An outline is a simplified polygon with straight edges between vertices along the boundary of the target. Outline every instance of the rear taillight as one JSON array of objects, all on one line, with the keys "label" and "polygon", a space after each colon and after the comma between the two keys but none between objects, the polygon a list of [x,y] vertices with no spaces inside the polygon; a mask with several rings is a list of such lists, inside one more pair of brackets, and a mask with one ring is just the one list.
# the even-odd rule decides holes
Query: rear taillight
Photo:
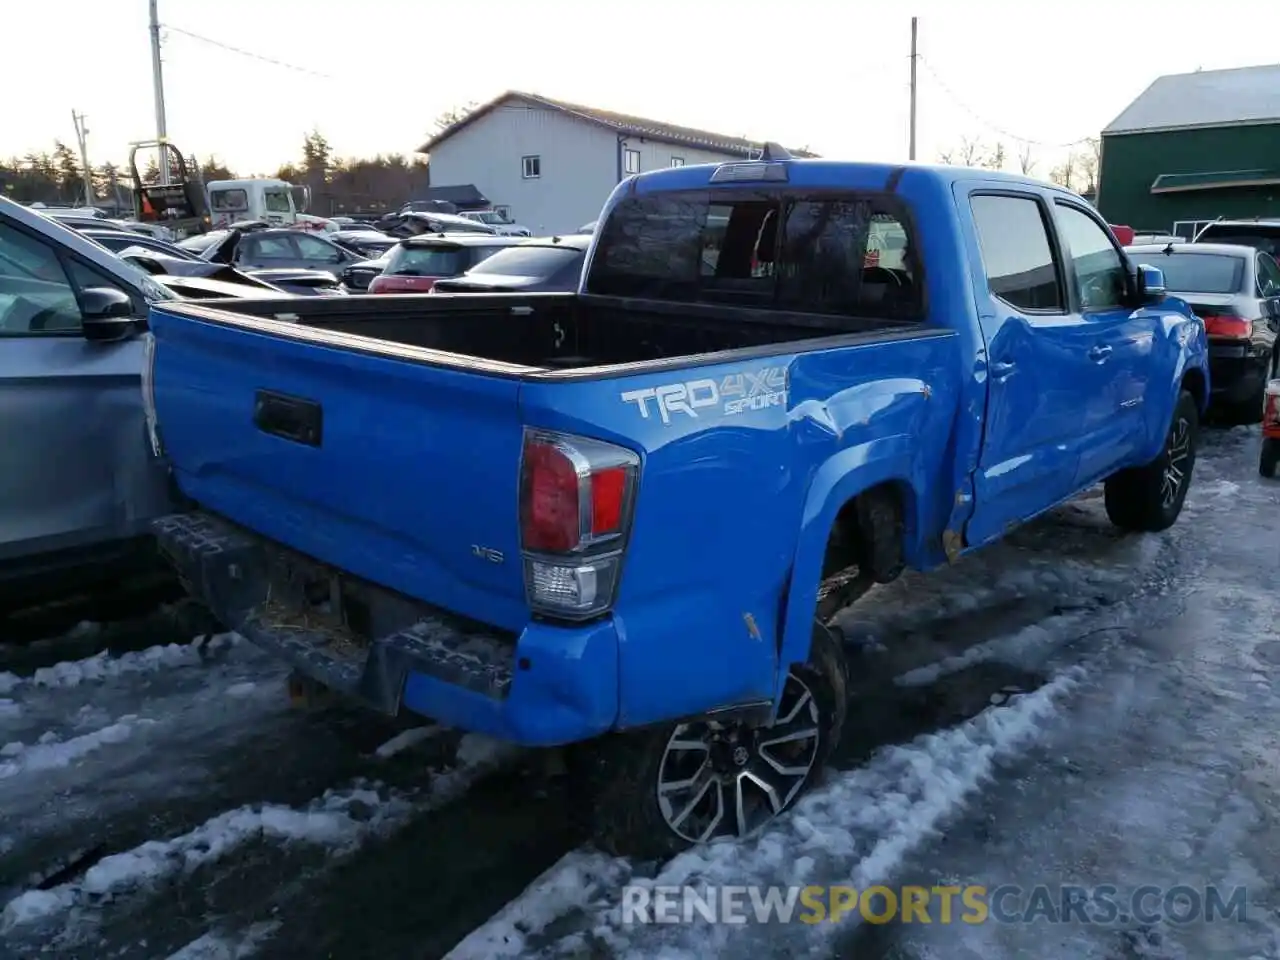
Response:
[{"label": "rear taillight", "polygon": [[1280,428],[1280,379],[1270,380],[1266,387],[1262,423],[1264,428]]},{"label": "rear taillight", "polygon": [[520,524],[527,599],[533,610],[562,618],[579,619],[604,613],[614,602],[634,498],[640,458],[635,453],[616,445],[577,436],[530,429],[525,431],[520,474]]},{"label": "rear taillight", "polygon": [[1252,321],[1235,315],[1227,314],[1211,314],[1202,316],[1207,336],[1234,339],[1251,339],[1253,331]]}]

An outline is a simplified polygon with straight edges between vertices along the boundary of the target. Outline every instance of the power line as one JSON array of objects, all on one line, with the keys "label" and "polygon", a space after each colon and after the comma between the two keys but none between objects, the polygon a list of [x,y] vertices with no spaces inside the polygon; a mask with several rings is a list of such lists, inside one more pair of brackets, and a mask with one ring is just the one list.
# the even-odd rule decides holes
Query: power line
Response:
[{"label": "power line", "polygon": [[166,23],[163,27],[167,30],[232,53],[289,70],[329,80],[336,79],[330,75],[265,56],[212,39]]},{"label": "power line", "polygon": [[1047,142],[1017,135],[993,123],[969,106],[938,74],[923,54],[919,54],[919,60],[934,80],[954,103],[971,116],[977,122],[1003,137],[1018,143],[1050,149],[1066,149],[1083,145],[1090,141],[1092,137],[1083,137],[1069,142],[1059,143]]}]

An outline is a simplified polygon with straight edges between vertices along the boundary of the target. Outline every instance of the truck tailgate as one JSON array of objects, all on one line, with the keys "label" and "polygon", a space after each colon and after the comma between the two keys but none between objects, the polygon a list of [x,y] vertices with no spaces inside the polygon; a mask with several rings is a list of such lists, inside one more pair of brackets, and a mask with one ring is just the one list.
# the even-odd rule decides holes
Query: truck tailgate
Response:
[{"label": "truck tailgate", "polygon": [[518,630],[529,620],[519,563],[485,562],[495,552],[518,557],[517,482],[522,433],[518,405],[519,380],[490,373],[450,369],[249,330],[153,308],[150,325],[155,341],[152,381],[159,436],[181,490],[207,509],[321,561],[426,602],[505,629]]}]

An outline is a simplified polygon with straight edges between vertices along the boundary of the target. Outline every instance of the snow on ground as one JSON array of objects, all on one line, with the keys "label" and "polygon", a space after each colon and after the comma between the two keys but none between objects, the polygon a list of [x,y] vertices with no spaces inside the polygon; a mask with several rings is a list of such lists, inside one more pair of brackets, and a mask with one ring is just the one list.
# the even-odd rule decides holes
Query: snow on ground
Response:
[{"label": "snow on ground", "polygon": [[[1280,856],[1280,733],[1274,733],[1280,680],[1275,534],[1280,492],[1256,478],[1256,431],[1207,434],[1184,519],[1165,534],[1126,538],[1108,526],[1099,496],[1083,497],[951,567],[877,588],[840,619],[854,666],[850,723],[826,779],[761,837],[693,850],[660,865],[615,859],[578,845],[566,818],[567,795],[523,771],[510,750],[428,724],[406,730],[354,710],[300,715],[285,704],[282,667],[231,635],[204,649],[171,636],[136,649],[69,656],[0,658],[0,955],[190,960],[311,956],[449,957],[825,957],[968,960],[1013,957],[1194,960],[1227,955],[1280,960],[1280,942],[1270,920],[1280,901],[1269,879]],[[627,925],[617,910],[623,885],[813,883],[1188,882],[1195,872],[1248,885],[1258,913],[1249,925],[1214,929],[977,926],[775,925]]]}]

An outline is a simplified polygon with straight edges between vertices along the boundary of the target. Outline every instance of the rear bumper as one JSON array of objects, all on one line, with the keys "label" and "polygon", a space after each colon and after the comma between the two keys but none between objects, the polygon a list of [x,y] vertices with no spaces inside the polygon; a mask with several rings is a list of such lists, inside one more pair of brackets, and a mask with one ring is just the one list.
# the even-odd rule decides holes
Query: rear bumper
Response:
[{"label": "rear bumper", "polygon": [[[158,545],[183,579],[189,592],[231,629],[290,664],[301,673],[383,714],[394,715],[405,709],[461,730],[477,732],[527,746],[552,746],[590,739],[613,728],[618,714],[618,638],[611,620],[567,629],[531,621],[517,637],[478,625],[346,576],[205,512],[191,512],[164,517],[154,522]],[[413,607],[415,620],[365,641],[292,602],[291,595],[300,588],[299,571],[324,577],[341,576],[342,581],[385,601],[387,609]]]}]

